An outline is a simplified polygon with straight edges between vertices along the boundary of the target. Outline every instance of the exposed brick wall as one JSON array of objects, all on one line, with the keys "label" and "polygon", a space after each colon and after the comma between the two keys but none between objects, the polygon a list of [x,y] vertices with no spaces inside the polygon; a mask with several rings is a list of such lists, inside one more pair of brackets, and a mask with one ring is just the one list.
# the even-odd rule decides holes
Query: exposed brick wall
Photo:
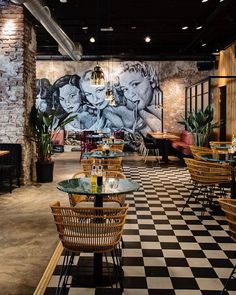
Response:
[{"label": "exposed brick wall", "polygon": [[0,142],[21,143],[23,152],[23,172],[22,183],[26,183],[30,181],[31,176],[32,150],[31,145],[26,137],[28,120],[28,114],[32,106],[35,95],[35,69],[36,65],[35,58],[36,49],[35,34],[30,23],[25,16],[24,7],[5,2],[5,6],[0,6]]}]

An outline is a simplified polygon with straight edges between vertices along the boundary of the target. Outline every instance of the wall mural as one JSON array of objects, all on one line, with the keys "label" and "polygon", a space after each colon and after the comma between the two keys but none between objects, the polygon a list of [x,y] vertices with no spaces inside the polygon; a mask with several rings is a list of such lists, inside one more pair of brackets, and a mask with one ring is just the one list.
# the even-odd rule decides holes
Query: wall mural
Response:
[{"label": "wall mural", "polygon": [[59,117],[66,113],[71,112],[72,115],[77,115],[74,121],[67,125],[65,129],[69,131],[95,130],[108,129],[112,131],[119,130],[124,130],[133,134],[138,133],[145,135],[150,131],[158,130],[162,130],[162,108],[163,102],[160,97],[160,91],[157,72],[154,67],[147,63],[135,62],[123,62],[118,73],[113,74],[113,78],[111,83],[115,104],[111,106],[105,98],[106,94],[107,86],[101,86],[95,87],[90,85],[90,80],[92,69],[85,70],[80,76],[76,74],[62,76],[51,84],[46,77],[36,80],[36,89],[37,93],[36,106],[41,112],[49,112],[56,109]]}]

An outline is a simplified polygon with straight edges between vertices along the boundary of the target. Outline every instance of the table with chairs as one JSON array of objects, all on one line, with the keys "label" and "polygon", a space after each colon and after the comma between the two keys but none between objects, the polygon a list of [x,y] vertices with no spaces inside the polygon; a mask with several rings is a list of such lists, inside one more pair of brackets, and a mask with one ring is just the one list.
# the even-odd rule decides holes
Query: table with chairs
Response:
[{"label": "table with chairs", "polygon": [[[68,277],[68,269],[73,262],[74,255],[78,252],[89,252],[93,254],[93,263],[84,262],[91,265],[90,272],[84,274],[82,266],[76,275],[79,284],[87,286],[108,285],[110,284],[112,288],[114,283],[122,293],[123,289],[122,281],[123,273],[121,261],[123,242],[122,235],[125,218],[127,214],[128,207],[125,203],[125,194],[139,189],[139,184],[127,178],[122,172],[121,160],[124,153],[122,150],[111,149],[108,154],[98,148],[87,153],[85,152],[81,161],[82,170],[75,173],[72,178],[59,182],[57,188],[69,195],[70,207],[63,208],[57,203],[51,207],[57,227],[60,238],[66,252],[63,270],[60,276],[58,290],[62,290],[67,285]],[[102,183],[99,185],[92,182],[91,172],[95,165],[98,167],[103,167],[102,178]],[[64,215],[63,220],[66,224],[72,221],[71,228],[67,229],[65,225],[58,225],[57,214]],[[65,231],[67,230],[69,234],[69,240],[68,245],[65,241]],[[108,261],[107,253],[111,254],[112,261]],[[67,215],[69,222],[66,221]],[[105,262],[103,261],[104,256]]]},{"label": "table with chairs", "polygon": [[[57,188],[62,191],[67,193],[69,196],[71,207],[68,207],[70,212],[88,212],[92,213],[92,218],[90,215],[91,222],[89,222],[87,218],[86,221],[78,219],[87,226],[87,230],[91,235],[90,237],[85,235],[86,239],[84,241],[81,236],[81,242],[88,246],[90,250],[87,252],[92,252],[94,256],[93,273],[88,280],[89,284],[109,284],[109,278],[103,276],[103,266],[102,253],[109,251],[110,252],[115,251],[114,264],[112,270],[112,282],[114,279],[114,273],[116,279],[123,271],[119,262],[121,257],[118,257],[117,252],[121,253],[121,248],[118,252],[115,248],[121,240],[123,226],[125,218],[123,220],[122,226],[119,231],[119,236],[112,238],[114,243],[108,250],[101,248],[96,250],[96,248],[90,249],[86,240],[91,238],[96,245],[96,237],[101,240],[104,237],[104,243],[108,243],[111,238],[111,234],[109,237],[104,236],[104,232],[96,232],[95,228],[102,229],[104,225],[110,222],[105,219],[109,217],[109,213],[113,212],[112,214],[114,221],[119,221],[119,214],[122,212],[127,212],[128,206],[118,200],[116,196],[126,194],[126,193],[135,191],[139,189],[139,184],[120,175],[123,178],[117,178],[118,174],[115,177],[115,173],[104,177],[102,186],[97,186],[93,187],[91,184],[91,179],[89,176],[89,172],[84,172],[86,177],[73,178],[59,182]],[[88,196],[88,198],[82,200],[79,196]],[[85,206],[81,203],[89,202],[87,206]],[[116,220],[114,211],[118,214],[117,220]],[[116,199],[117,206],[112,206]],[[119,277],[120,288],[123,288]],[[59,210],[57,205],[55,211]],[[117,271],[113,271],[114,267]],[[78,199],[74,198],[78,196]],[[92,237],[93,232],[94,237]]]},{"label": "table with chairs", "polygon": [[162,132],[156,131],[158,132],[149,132],[148,135],[150,135],[153,139],[158,140],[161,142],[162,148],[162,160],[164,163],[168,163],[169,161],[168,157],[169,149],[169,141],[173,139],[179,139],[179,136],[176,135],[168,132]]}]

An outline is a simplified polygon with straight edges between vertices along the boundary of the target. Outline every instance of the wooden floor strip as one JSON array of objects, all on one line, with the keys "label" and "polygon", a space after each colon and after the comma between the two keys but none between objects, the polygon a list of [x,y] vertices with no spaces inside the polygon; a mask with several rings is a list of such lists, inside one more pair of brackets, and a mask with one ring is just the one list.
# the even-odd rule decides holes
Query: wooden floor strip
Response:
[{"label": "wooden floor strip", "polygon": [[55,268],[62,253],[63,249],[61,242],[59,242],[51,258],[43,275],[39,282],[39,283],[33,294],[34,295],[43,295],[46,289],[51,278]]}]

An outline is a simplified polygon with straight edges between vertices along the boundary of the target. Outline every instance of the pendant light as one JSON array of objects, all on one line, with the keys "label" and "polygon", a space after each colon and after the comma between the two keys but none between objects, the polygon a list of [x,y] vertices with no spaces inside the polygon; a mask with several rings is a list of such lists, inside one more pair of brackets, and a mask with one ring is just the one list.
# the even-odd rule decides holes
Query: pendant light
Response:
[{"label": "pendant light", "polygon": [[160,87],[159,70],[159,62],[158,64],[158,74],[157,83],[156,92],[158,93],[155,93],[154,100],[155,109],[163,108],[163,92],[161,88]]},{"label": "pendant light", "polygon": [[90,83],[91,86],[103,86],[105,83],[105,78],[104,73],[101,67],[101,66],[98,65],[98,61],[97,64],[94,68],[94,69],[91,74]]},{"label": "pendant light", "polygon": [[[97,64],[94,68],[94,69],[91,74],[90,83],[91,86],[96,86],[94,87],[103,86],[105,83],[105,76],[103,71],[101,67],[98,63],[98,56],[97,58]],[[98,24],[99,6],[99,0],[97,0],[97,20],[96,35],[96,40],[100,39],[98,37]],[[97,40],[96,46],[96,52],[98,48],[98,41]]]},{"label": "pendant light", "polygon": [[116,102],[115,104],[115,99],[113,93],[113,86],[111,81],[110,80],[110,70],[109,59],[108,62],[108,78],[107,87],[105,95],[105,100],[108,101],[111,106],[115,106]]}]

